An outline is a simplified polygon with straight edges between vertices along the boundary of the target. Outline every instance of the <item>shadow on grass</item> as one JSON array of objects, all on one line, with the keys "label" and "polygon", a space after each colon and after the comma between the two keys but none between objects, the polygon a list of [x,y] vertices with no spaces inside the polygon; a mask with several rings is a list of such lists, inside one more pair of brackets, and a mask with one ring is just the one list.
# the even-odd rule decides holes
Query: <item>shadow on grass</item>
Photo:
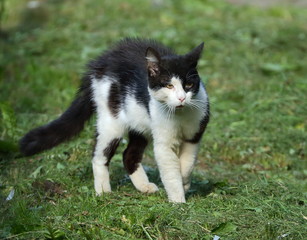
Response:
[{"label": "shadow on grass", "polygon": [[188,191],[186,196],[187,198],[188,199],[195,196],[205,197],[211,193],[212,192],[213,192],[216,186],[215,186],[214,182],[210,181],[211,180],[193,179],[191,185],[190,190]]},{"label": "shadow on grass", "polygon": [[[212,192],[213,192],[216,187],[218,187],[216,183],[210,180],[204,180],[202,177],[198,176],[193,176],[192,179],[191,187],[186,196],[189,198],[196,196],[204,197],[208,195]],[[111,184],[114,189],[117,189],[123,186],[131,184],[130,178],[129,177],[125,171],[123,167],[118,164],[113,168],[112,172],[113,172],[112,177],[111,175],[112,180]],[[150,182],[152,182],[156,184],[160,189],[164,187],[161,181],[159,172],[157,168],[155,168],[148,166],[144,165],[144,168],[148,176]]]}]

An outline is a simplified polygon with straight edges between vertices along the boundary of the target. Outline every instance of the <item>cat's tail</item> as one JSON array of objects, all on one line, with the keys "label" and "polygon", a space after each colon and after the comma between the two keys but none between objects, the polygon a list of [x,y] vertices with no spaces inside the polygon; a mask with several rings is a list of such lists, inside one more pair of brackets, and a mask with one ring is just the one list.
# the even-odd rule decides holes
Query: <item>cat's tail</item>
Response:
[{"label": "cat's tail", "polygon": [[19,144],[20,151],[23,155],[28,156],[35,154],[54,147],[78,134],[84,127],[85,122],[89,120],[95,109],[92,98],[92,91],[90,85],[90,79],[86,78],[83,79],[83,83],[75,99],[71,104],[67,110],[57,119],[47,124],[34,129],[29,132],[23,137],[20,139]]}]

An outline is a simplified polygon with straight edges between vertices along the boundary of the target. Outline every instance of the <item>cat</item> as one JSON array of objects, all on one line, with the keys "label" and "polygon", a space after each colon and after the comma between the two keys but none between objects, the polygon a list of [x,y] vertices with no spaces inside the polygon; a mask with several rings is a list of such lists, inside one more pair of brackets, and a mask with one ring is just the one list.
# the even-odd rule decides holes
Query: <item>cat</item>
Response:
[{"label": "cat", "polygon": [[201,138],[209,121],[209,100],[204,86],[197,71],[197,65],[204,46],[204,42],[185,55],[178,55],[171,49],[156,41],[149,39],[127,38],[120,41],[112,48],[88,64],[88,70],[82,79],[82,83],[75,99],[64,113],[57,119],[43,126],[34,129],[27,133],[19,142],[20,150],[26,157],[51,148],[71,138],[80,132],[93,113],[97,112],[97,138],[92,163],[96,195],[111,191],[110,181],[108,168],[111,160],[123,136],[127,134],[129,139],[129,143],[123,154],[123,163],[135,188],[144,193],[152,193],[158,191],[158,187],[149,181],[141,162],[143,153],[148,143],[152,139],[155,158],[159,169],[161,179],[170,202],[186,202],[185,195],[190,186],[190,176],[194,167]]}]

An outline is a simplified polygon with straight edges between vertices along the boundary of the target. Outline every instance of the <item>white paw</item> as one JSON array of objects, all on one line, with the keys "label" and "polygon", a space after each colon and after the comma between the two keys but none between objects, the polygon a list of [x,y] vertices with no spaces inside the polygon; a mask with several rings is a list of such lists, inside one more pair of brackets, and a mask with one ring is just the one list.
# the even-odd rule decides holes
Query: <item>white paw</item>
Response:
[{"label": "white paw", "polygon": [[109,193],[113,192],[110,190],[106,190],[108,191],[103,191],[97,192],[96,190],[96,196],[101,196],[105,193]]},{"label": "white paw", "polygon": [[96,196],[100,196],[104,193],[109,193],[111,192],[111,188],[110,184],[107,184],[103,185],[96,182],[95,181],[94,186],[96,194]]},{"label": "white paw", "polygon": [[96,196],[101,196],[102,194],[102,187],[99,186],[98,188],[95,184],[95,188]]},{"label": "white paw", "polygon": [[142,185],[142,186],[139,190],[144,193],[153,193],[159,191],[158,187],[153,183],[150,183],[146,184]]},{"label": "white paw", "polygon": [[179,197],[169,197],[169,202],[176,203],[186,203],[185,197],[183,196]]}]

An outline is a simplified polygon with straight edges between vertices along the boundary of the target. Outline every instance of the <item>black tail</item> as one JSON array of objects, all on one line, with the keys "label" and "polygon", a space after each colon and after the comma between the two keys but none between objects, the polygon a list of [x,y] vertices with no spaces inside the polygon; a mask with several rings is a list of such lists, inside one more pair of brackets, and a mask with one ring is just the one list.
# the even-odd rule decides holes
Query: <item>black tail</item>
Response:
[{"label": "black tail", "polygon": [[29,132],[19,141],[19,145],[21,153],[27,156],[33,155],[40,152],[54,147],[78,134],[83,128],[86,121],[89,120],[95,109],[94,105],[92,101],[92,92],[90,86],[90,79],[86,78],[83,79],[83,83],[78,93],[76,99],[72,103],[68,109],[57,119],[47,124],[40,127],[34,129]]}]

